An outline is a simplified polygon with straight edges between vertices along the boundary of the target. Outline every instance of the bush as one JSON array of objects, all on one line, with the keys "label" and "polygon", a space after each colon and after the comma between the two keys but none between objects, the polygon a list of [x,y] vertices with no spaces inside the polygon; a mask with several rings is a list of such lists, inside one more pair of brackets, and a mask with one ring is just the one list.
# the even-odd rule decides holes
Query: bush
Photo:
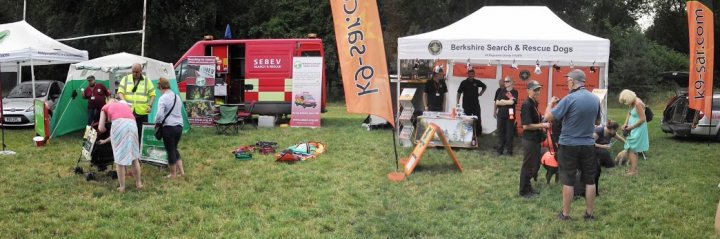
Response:
[{"label": "bush", "polygon": [[629,89],[635,91],[639,97],[646,99],[658,90],[666,90],[670,87],[675,86],[670,82],[663,82],[657,76],[660,72],[675,70],[688,70],[688,56],[656,43],[650,40],[637,28],[624,29],[618,28],[612,28],[611,38],[612,46],[609,78],[610,82],[609,87],[610,91],[616,93],[624,89]]}]

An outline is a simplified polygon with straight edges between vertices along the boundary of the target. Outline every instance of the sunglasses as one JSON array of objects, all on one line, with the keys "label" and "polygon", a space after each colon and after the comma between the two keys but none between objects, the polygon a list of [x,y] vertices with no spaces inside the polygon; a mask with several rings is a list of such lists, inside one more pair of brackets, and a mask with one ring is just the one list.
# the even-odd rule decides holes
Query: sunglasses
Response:
[{"label": "sunglasses", "polygon": [[503,81],[506,83],[512,83],[512,81]]},{"label": "sunglasses", "polygon": [[540,92],[542,88],[537,88],[532,91],[536,92]]}]

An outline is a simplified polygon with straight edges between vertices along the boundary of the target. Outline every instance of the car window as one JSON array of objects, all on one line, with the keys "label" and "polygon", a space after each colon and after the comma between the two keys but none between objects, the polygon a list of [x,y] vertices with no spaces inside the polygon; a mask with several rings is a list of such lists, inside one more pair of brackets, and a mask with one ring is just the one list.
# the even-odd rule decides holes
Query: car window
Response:
[{"label": "car window", "polygon": [[[7,98],[32,98],[32,83],[22,83],[11,90],[11,91]],[[44,97],[47,93],[48,87],[48,83],[35,83],[35,98]]]},{"label": "car window", "polygon": [[720,111],[720,98],[715,98],[714,100],[713,98],[713,102],[712,105],[713,103],[712,110],[715,111]]},{"label": "car window", "polygon": [[61,88],[60,88],[59,84],[55,83],[54,85],[53,83],[50,89],[49,95],[52,97],[57,96],[59,96],[61,92]]}]

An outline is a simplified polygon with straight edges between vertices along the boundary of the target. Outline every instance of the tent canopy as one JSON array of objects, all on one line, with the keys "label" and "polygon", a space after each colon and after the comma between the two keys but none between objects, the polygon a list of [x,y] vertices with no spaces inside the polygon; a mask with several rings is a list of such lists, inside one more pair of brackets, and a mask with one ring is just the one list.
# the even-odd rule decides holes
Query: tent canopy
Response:
[{"label": "tent canopy", "polygon": [[[553,65],[560,66],[566,71],[576,66],[589,69],[593,66],[599,69],[599,89],[607,89],[607,83],[610,40],[588,34],[571,27],[545,6],[486,6],[458,21],[440,29],[416,35],[398,38],[398,73],[402,76],[402,60],[425,59],[447,60],[448,68],[445,72],[449,91],[446,96],[446,110],[456,105],[456,90],[464,77],[463,73],[455,72],[453,65],[457,64],[482,66],[487,69],[483,80],[488,87],[487,92],[479,98],[482,110],[480,117],[483,123],[483,133],[489,133],[495,130],[495,119],[493,115],[494,96],[491,92],[500,87],[497,80],[509,75],[516,79],[523,79],[521,75],[516,75],[524,70],[529,73],[530,78],[544,82],[546,92],[542,97],[549,98],[557,88],[566,87],[564,80],[553,80],[561,71],[550,70]],[[522,98],[528,94],[517,85],[526,84],[521,81],[516,81],[516,86]],[[536,65],[542,68],[540,73],[533,73]],[[399,96],[401,86],[396,89]],[[399,109],[399,100],[395,103]],[[514,66],[515,70],[509,67]]]},{"label": "tent canopy", "polygon": [[42,33],[24,21],[9,23],[0,25],[0,63],[3,65],[10,65],[17,66],[18,62],[21,66],[36,65],[45,65],[73,63],[88,60],[88,55],[87,51],[76,49],[61,43],[53,39]]},{"label": "tent canopy", "polygon": [[610,44],[609,40],[590,35],[574,28],[567,24],[545,6],[487,6],[460,20],[443,28],[433,31],[416,35],[398,38],[398,59],[483,59],[503,61],[558,61],[591,62],[604,63],[608,62]]},{"label": "tent canopy", "polygon": [[[86,124],[87,100],[82,99],[79,95],[82,95],[82,90],[88,86],[87,77],[92,75],[96,78],[96,82],[104,85],[113,92],[115,92],[115,83],[119,81],[123,77],[131,73],[131,65],[137,62],[143,66],[143,74],[146,76],[156,85],[159,78],[163,77],[169,80],[172,92],[179,93],[175,73],[172,64],[149,58],[122,52],[117,54],[102,57],[70,65],[65,85],[51,121],[51,138],[84,129]],[[178,105],[182,110],[184,125],[184,130],[186,133],[190,126],[185,109],[182,105]],[[154,122],[157,107],[153,107],[148,120],[150,123]],[[156,86],[156,96],[153,105],[156,106],[161,94]],[[77,97],[72,99],[72,92],[77,91]]]}]

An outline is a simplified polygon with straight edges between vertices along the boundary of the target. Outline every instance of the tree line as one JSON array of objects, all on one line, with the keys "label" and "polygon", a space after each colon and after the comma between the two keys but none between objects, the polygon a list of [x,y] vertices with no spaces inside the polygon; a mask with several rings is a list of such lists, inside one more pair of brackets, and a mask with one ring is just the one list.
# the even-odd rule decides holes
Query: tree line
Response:
[{"label": "tree line", "polygon": [[[610,39],[611,43],[610,68],[610,91],[617,91],[626,87],[647,94],[655,91],[658,85],[668,85],[653,76],[663,71],[688,69],[688,32],[684,1],[671,0],[417,0],[378,0],[379,8],[389,62],[395,62],[398,37],[417,34],[438,29],[467,16],[483,6],[500,5],[512,6],[529,5],[547,6],[562,19],[575,28],[590,34]],[[160,60],[173,63],[193,44],[205,35],[213,35],[217,38],[222,38],[226,25],[230,24],[233,38],[304,38],[309,33],[315,33],[324,41],[329,79],[338,87],[341,83],[337,74],[339,70],[330,5],[328,0],[280,0],[270,1],[248,0],[241,1],[233,0],[196,1],[192,0],[148,0],[145,55]],[[28,0],[26,21],[52,38],[65,38],[95,34],[136,30],[142,28],[143,0],[90,0],[68,1],[46,0]],[[77,48],[88,50],[90,59],[119,52],[140,53],[140,34],[125,35],[69,41],[64,43]],[[4,10],[0,12],[0,24],[22,20],[23,0],[0,0]],[[41,77],[52,77],[59,74],[63,76],[68,68],[38,72]],[[646,29],[642,29],[636,21],[644,16],[649,16],[652,24]],[[715,30],[716,40],[719,30],[718,18],[720,14],[715,14]],[[719,13],[718,8],[718,4],[713,7]]]}]

